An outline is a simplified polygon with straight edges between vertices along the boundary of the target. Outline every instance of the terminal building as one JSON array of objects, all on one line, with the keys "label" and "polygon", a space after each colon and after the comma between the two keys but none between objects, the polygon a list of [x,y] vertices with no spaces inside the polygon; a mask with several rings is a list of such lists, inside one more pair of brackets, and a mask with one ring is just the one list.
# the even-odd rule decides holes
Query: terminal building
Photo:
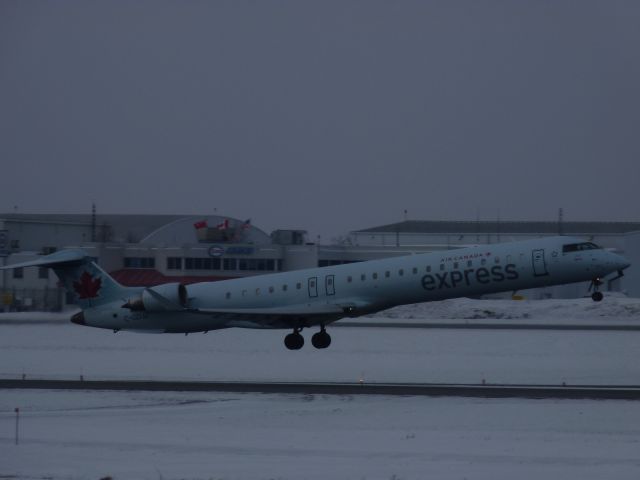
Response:
[{"label": "terminal building", "polygon": [[[640,265],[640,222],[587,222],[407,221],[350,232],[339,244],[323,245],[308,241],[304,230],[278,230],[268,233],[255,226],[252,221],[217,215],[186,216],[177,215],[14,214],[0,214],[0,261],[5,265],[31,260],[37,256],[66,248],[80,248],[93,258],[121,284],[129,286],[151,286],[169,282],[192,283],[355,262],[375,259],[562,234],[581,237],[626,256],[636,265]],[[21,309],[56,310],[66,307],[70,300],[63,293],[53,272],[44,269],[5,270],[0,277],[3,309]],[[588,284],[543,288],[524,293],[526,298],[564,298],[585,296]],[[623,278],[605,285],[605,290],[621,291],[631,296],[640,296],[640,275],[635,272],[640,268],[631,266]]]}]

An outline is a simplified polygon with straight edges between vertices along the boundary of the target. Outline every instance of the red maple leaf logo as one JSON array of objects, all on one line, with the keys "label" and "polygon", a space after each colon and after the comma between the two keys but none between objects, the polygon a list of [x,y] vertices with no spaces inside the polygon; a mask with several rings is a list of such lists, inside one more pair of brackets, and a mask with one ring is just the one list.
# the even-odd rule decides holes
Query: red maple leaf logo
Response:
[{"label": "red maple leaf logo", "polygon": [[98,293],[101,287],[101,279],[102,278],[98,277],[94,279],[91,274],[86,271],[81,275],[79,282],[73,282],[73,287],[78,295],[79,299],[86,299],[98,297]]}]

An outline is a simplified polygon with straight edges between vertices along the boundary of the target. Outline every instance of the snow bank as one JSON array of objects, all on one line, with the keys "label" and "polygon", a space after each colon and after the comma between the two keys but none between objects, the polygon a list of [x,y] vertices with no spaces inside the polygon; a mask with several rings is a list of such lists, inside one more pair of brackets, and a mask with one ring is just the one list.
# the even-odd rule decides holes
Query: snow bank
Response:
[{"label": "snow bank", "polygon": [[526,320],[533,319],[559,321],[573,320],[586,321],[613,320],[636,321],[640,322],[640,299],[608,294],[602,302],[594,302],[590,298],[572,299],[524,300],[481,300],[464,298],[401,306],[366,317],[368,321],[374,320],[393,319],[431,321],[436,320],[468,320],[485,319],[500,320],[509,319]]}]

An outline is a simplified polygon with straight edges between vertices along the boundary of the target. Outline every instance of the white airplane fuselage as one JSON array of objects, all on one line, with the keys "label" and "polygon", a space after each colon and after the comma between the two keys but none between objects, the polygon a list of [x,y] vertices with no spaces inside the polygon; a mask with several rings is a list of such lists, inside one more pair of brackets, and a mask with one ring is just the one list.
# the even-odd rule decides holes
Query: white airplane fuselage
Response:
[{"label": "white airplane fuselage", "polygon": [[568,237],[550,237],[538,239],[480,246],[340,265],[256,276],[222,281],[197,283],[181,287],[186,295],[180,308],[171,308],[169,293],[176,285],[154,287],[147,289],[126,288],[129,298],[145,295],[145,290],[153,290],[153,296],[147,295],[147,303],[154,307],[122,308],[123,298],[92,308],[85,308],[81,317],[76,317],[76,323],[107,329],[175,333],[187,333],[233,327],[299,329],[316,325],[325,326],[341,318],[363,315],[399,305],[494,293],[586,281],[593,281],[630,266],[625,258],[580,239]]}]

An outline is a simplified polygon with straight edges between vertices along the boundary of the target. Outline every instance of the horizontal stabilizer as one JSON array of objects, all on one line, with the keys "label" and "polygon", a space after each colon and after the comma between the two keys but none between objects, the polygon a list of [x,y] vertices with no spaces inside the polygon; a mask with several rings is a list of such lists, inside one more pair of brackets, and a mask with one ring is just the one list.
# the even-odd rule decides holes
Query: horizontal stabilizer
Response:
[{"label": "horizontal stabilizer", "polygon": [[10,264],[0,268],[0,270],[17,268],[32,267],[49,267],[62,266],[66,264],[80,263],[84,262],[87,257],[86,253],[81,250],[62,250],[42,257],[36,260],[24,262],[16,264]]}]

